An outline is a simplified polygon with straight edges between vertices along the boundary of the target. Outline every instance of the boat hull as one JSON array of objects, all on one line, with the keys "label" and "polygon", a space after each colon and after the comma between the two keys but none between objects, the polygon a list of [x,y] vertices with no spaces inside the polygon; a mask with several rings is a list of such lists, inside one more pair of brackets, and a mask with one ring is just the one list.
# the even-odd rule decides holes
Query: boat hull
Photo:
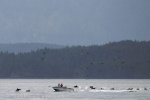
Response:
[{"label": "boat hull", "polygon": [[53,87],[54,91],[57,92],[71,92],[75,90],[73,88],[61,87]]}]

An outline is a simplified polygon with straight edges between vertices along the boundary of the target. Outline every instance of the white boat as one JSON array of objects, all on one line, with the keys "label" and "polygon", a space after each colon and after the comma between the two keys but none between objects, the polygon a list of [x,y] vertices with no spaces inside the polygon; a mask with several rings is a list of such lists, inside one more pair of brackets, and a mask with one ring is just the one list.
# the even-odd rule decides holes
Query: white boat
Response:
[{"label": "white boat", "polygon": [[56,92],[71,92],[75,90],[73,88],[69,88],[65,86],[61,85],[63,84],[58,84],[58,86],[52,87],[55,91]]}]

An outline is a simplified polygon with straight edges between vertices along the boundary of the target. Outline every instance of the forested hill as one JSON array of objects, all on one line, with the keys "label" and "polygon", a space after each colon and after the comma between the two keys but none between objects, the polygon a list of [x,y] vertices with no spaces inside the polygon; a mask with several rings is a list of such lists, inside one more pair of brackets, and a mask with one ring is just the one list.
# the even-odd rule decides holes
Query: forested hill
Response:
[{"label": "forested hill", "polygon": [[126,41],[123,41],[119,42],[115,42],[107,44],[100,46],[96,45],[92,46],[82,46],[68,47],[60,49],[41,49],[39,50],[26,53],[21,53],[17,54],[11,53],[5,53],[1,52],[0,55],[0,77],[3,78],[100,78],[104,79],[107,78],[111,79],[112,78],[146,78],[150,78],[150,42],[146,42]]},{"label": "forested hill", "polygon": [[22,53],[34,51],[38,49],[42,49],[46,48],[55,49],[64,48],[64,46],[52,44],[40,43],[15,43],[13,44],[0,44],[0,51],[5,52],[14,53],[18,54],[16,53]]}]

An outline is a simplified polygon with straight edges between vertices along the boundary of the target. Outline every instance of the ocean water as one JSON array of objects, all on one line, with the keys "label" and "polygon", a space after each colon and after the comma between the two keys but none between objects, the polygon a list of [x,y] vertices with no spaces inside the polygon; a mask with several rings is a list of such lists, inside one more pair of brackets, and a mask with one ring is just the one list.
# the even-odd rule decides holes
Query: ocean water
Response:
[{"label": "ocean water", "polygon": [[[127,80],[121,79],[113,80],[115,79],[0,79],[0,100],[150,100],[150,80],[138,79],[140,80],[132,79]],[[72,86],[77,85],[80,87],[77,90],[76,88],[74,92],[53,92],[55,91],[51,88],[59,83],[62,83],[68,87],[74,87]],[[21,91],[17,92],[15,91],[17,87],[21,89]],[[97,89],[90,89],[89,86],[93,86]],[[133,91],[126,90],[129,88],[133,88]],[[30,92],[26,92],[26,90],[30,90]],[[111,88],[114,88],[114,90],[111,90]],[[144,88],[147,88],[147,90],[144,90]],[[100,89],[103,88],[103,90]],[[139,90],[136,89],[139,88]]]}]

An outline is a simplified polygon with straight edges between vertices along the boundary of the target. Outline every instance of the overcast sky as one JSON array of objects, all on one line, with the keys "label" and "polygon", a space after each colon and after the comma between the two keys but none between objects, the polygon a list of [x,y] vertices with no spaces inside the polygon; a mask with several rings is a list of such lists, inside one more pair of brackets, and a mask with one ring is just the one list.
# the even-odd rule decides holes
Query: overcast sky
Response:
[{"label": "overcast sky", "polygon": [[129,39],[134,40],[150,40],[150,0],[0,0],[0,43],[36,42],[49,43],[67,45],[82,45],[101,44],[106,43],[112,41],[117,41]]}]

